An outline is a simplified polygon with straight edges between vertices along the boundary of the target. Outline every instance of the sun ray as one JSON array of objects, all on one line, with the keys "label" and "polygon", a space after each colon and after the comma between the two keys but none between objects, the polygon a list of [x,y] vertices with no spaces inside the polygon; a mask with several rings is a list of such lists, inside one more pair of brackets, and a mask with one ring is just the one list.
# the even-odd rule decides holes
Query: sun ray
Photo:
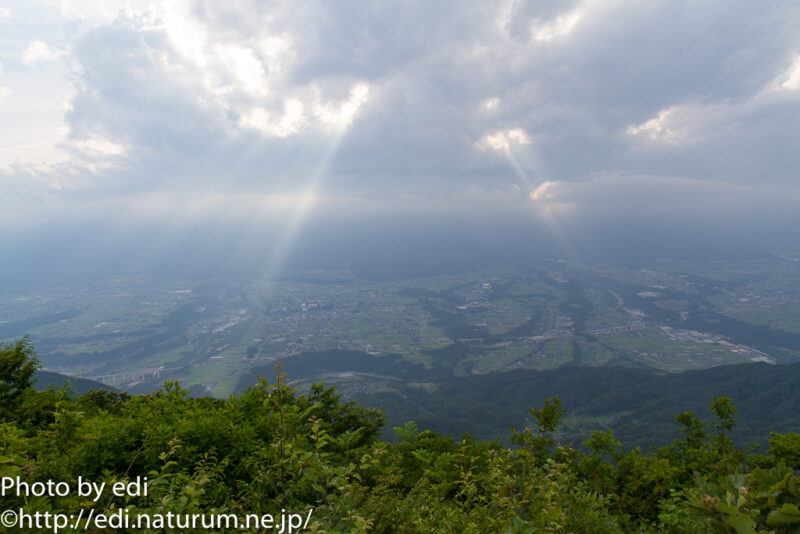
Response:
[{"label": "sun ray", "polygon": [[536,186],[514,154],[510,144],[502,151],[506,156],[512,167],[515,171],[525,190],[530,192],[529,197],[537,208],[537,214],[548,229],[556,244],[564,254],[570,257],[578,257],[580,252],[571,237],[564,218],[564,210],[560,209],[566,207],[551,204],[548,200],[547,189],[552,186],[555,182],[544,180]]},{"label": "sun ray", "polygon": [[293,197],[293,206],[264,270],[264,276],[268,279],[273,279],[278,276],[284,267],[309,216],[318,199],[332,160],[340,145],[346,129],[341,129],[332,138],[328,146],[305,186],[300,192]]}]

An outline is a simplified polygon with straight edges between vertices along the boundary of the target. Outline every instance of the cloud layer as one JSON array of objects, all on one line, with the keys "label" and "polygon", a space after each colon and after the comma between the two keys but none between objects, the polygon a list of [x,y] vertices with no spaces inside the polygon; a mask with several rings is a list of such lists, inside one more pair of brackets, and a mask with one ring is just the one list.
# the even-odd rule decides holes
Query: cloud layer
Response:
[{"label": "cloud layer", "polygon": [[651,3],[589,0],[565,2],[409,2],[395,3],[254,1],[86,2],[63,0],[58,7],[49,2],[13,2],[0,7],[0,135],[0,216],[9,219],[46,210],[69,215],[83,206],[126,204],[145,213],[155,198],[186,198],[185,207],[212,197],[231,204],[247,194],[281,199],[313,193],[326,205],[347,210],[536,211],[545,218],[557,205],[602,214],[612,203],[616,212],[641,212],[641,206],[657,196],[660,211],[707,210],[710,196],[729,206],[752,205],[750,191],[765,187],[768,193],[754,195],[760,204],[797,202],[800,124],[800,8],[792,1],[770,3],[686,2]]}]

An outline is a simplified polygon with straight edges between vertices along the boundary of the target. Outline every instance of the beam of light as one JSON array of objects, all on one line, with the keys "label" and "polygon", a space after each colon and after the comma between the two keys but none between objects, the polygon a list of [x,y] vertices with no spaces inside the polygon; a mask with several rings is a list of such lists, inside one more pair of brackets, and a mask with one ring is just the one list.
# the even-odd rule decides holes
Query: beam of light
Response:
[{"label": "beam of light", "polygon": [[[235,195],[237,176],[253,162],[260,159],[275,140],[268,138],[251,146],[227,167],[226,171],[216,177],[219,183],[228,185],[231,190],[201,193],[188,201],[184,199],[181,210],[169,209],[178,202],[174,196],[152,197],[144,200],[144,209],[151,210],[163,219],[160,231],[149,240],[148,250],[142,251],[139,261],[145,264],[166,255],[187,236],[187,232],[209,218],[220,217],[227,213],[246,219],[246,225],[236,224],[235,219],[224,218],[223,222],[235,224],[216,224],[212,226],[212,234],[207,236],[209,243],[220,243],[230,239],[228,232],[237,227],[238,237],[231,245],[230,256],[233,261],[244,261],[257,242],[273,243],[261,272],[266,279],[274,279],[286,264],[307,219],[316,204],[331,162],[343,139],[346,128],[339,128],[331,134],[322,156],[304,186],[294,194],[271,194],[245,198]],[[280,217],[282,224],[276,227],[275,217]],[[271,225],[265,236],[264,224]],[[265,222],[264,212],[270,215]]]},{"label": "beam of light", "polygon": [[569,205],[559,204],[547,191],[557,183],[544,180],[538,186],[534,187],[533,182],[514,154],[512,145],[508,142],[500,151],[505,154],[509,162],[514,169],[518,177],[524,186],[524,190],[529,191],[529,199],[536,204],[537,212],[556,242],[566,256],[577,257],[579,254],[579,250],[574,243],[567,228],[566,221],[563,217],[569,210]]},{"label": "beam of light", "polygon": [[268,279],[275,279],[284,267],[290,254],[294,248],[298,237],[312,209],[316,203],[324,180],[327,175],[331,160],[337,151],[346,130],[342,128],[332,138],[319,163],[312,173],[310,178],[300,193],[294,197],[294,204],[266,266],[264,276]]},{"label": "beam of light", "polygon": [[357,84],[351,90],[350,95],[346,102],[337,109],[326,106],[318,106],[316,113],[325,122],[334,128],[334,133],[322,157],[302,191],[295,198],[293,206],[268,262],[264,274],[267,279],[274,279],[285,266],[289,256],[296,245],[297,240],[312,209],[316,203],[332,160],[340,145],[345,133],[351,124],[357,112],[368,99],[369,87],[364,84]]},{"label": "beam of light", "polygon": [[[158,226],[158,232],[150,232],[146,241],[147,246],[139,250],[133,263],[133,267],[143,269],[150,265],[156,265],[160,262],[170,258],[175,252],[176,247],[185,246],[187,238],[193,237],[191,231],[210,213],[217,213],[224,200],[220,195],[205,194],[188,199],[183,195],[165,193],[165,194],[146,195],[134,201],[132,212],[128,214],[133,221],[141,219],[155,221]],[[218,236],[206,236],[207,242],[213,242]],[[178,206],[182,209],[174,209]]]},{"label": "beam of light", "polygon": [[515,172],[527,191],[533,191],[533,187],[531,181],[517,159],[513,152],[513,147],[519,145],[530,145],[532,141],[526,132],[521,127],[512,129],[488,133],[476,144],[478,148],[497,152],[504,155],[509,161]]},{"label": "beam of light", "polygon": [[564,211],[545,205],[541,219],[552,236],[557,246],[561,249],[562,253],[568,257],[576,258],[582,256],[579,248],[575,243],[568,225],[568,221]]},{"label": "beam of light", "polygon": [[535,191],[532,182],[525,171],[519,163],[509,146],[509,149],[505,151],[506,156],[514,169],[523,186],[525,191]]}]

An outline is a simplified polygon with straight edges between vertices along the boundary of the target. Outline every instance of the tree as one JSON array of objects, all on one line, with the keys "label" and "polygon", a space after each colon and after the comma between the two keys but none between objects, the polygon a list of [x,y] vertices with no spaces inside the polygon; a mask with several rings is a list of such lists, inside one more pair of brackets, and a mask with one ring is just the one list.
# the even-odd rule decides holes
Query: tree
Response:
[{"label": "tree", "polygon": [[545,399],[543,409],[531,408],[529,414],[534,416],[537,422],[536,429],[537,434],[528,427],[522,433],[512,429],[513,435],[511,440],[518,444],[531,449],[539,460],[542,461],[548,456],[549,452],[558,442],[551,436],[556,430],[562,417],[567,411],[561,407],[561,402],[558,396],[554,395],[553,397]]},{"label": "tree", "polygon": [[0,344],[0,408],[11,409],[16,405],[22,393],[32,387],[32,376],[40,365],[37,353],[27,336],[8,345]]}]

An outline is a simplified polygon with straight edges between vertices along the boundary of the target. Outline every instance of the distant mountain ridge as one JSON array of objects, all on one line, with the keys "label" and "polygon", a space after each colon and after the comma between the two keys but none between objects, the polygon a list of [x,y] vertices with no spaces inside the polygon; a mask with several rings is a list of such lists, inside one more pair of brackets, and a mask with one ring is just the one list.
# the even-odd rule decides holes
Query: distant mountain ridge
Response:
[{"label": "distant mountain ridge", "polygon": [[33,376],[34,388],[38,390],[45,390],[52,385],[59,388],[68,383],[73,391],[77,394],[84,394],[94,389],[103,389],[111,391],[117,391],[116,388],[106,385],[100,382],[78,377],[69,376],[49,371],[39,370]]}]

